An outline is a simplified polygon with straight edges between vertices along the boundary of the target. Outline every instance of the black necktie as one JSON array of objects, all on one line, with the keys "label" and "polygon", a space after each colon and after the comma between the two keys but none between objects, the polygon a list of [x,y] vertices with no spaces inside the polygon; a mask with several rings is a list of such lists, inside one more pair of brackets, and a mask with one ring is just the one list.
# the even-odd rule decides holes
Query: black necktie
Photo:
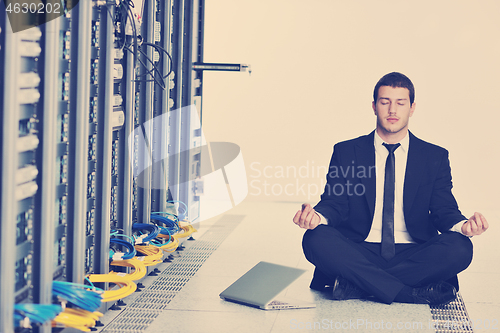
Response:
[{"label": "black necktie", "polygon": [[399,143],[395,144],[390,144],[382,143],[388,149],[389,153],[386,161],[384,186],[383,205],[382,228],[381,251],[381,255],[384,259],[389,260],[393,258],[395,254],[394,229],[394,213],[395,179],[395,157],[394,152],[400,145]]}]

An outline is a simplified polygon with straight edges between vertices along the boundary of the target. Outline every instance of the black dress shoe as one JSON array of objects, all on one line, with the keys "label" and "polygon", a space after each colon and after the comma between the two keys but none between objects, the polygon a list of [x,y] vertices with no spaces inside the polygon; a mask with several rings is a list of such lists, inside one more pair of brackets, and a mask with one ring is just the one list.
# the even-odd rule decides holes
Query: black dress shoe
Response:
[{"label": "black dress shoe", "polygon": [[450,284],[446,282],[442,281],[443,282],[434,283],[429,285],[425,287],[417,288],[413,288],[412,296],[415,304],[426,304],[433,305],[446,304],[452,301],[456,298],[456,289]]},{"label": "black dress shoe", "polygon": [[317,291],[324,291],[328,286],[332,286],[333,285],[332,281],[335,281],[331,279],[325,274],[316,268],[314,272],[313,278],[310,284],[310,288]]},{"label": "black dress shoe", "polygon": [[360,299],[364,299],[368,298],[369,294],[364,291],[356,286],[348,280],[344,278],[339,276],[335,281],[333,288],[332,296],[333,300],[339,300]]}]

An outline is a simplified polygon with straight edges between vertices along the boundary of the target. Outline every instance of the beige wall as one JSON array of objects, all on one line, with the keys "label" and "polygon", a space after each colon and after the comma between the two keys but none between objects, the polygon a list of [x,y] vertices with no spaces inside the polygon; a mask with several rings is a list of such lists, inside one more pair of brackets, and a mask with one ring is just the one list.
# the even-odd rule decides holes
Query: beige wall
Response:
[{"label": "beige wall", "polygon": [[[342,1],[208,0],[206,4],[205,62],[251,63],[253,73],[206,73],[204,79],[203,130],[208,141],[227,141],[236,143],[241,147],[249,180],[249,194],[246,200],[264,200],[317,202],[333,147],[336,142],[365,134],[374,129],[375,119],[371,107],[373,87],[381,76],[392,71],[400,71],[411,78],[416,88],[417,109],[410,122],[410,130],[421,138],[447,148],[450,152],[456,197],[466,216],[473,212],[469,210],[498,209],[500,180],[498,176],[500,103],[500,1],[430,1],[376,0]],[[282,193],[287,185],[289,195]],[[302,172],[294,177],[293,170]]]}]

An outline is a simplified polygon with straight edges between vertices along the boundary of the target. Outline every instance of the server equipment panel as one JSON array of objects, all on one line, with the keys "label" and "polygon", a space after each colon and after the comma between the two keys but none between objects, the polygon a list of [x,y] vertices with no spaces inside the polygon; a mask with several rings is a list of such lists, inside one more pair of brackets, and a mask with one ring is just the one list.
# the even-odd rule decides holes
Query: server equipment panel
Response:
[{"label": "server equipment panel", "polygon": [[[194,229],[178,221],[188,213],[196,219],[198,208],[173,208],[172,200],[180,199],[190,206],[198,204],[192,199],[183,200],[171,194],[170,183],[179,184],[180,174],[195,178],[199,171],[199,155],[193,150],[188,164],[181,164],[179,160],[170,161],[171,147],[199,141],[199,126],[184,133],[182,117],[170,118],[171,112],[194,101],[200,105],[202,77],[186,78],[186,73],[193,73],[186,46],[193,43],[193,32],[200,29],[191,26],[194,15],[193,1],[175,0],[145,0],[133,8],[130,0],[117,2],[101,1],[61,1],[64,14],[55,20],[17,33],[6,34],[7,17],[4,10],[0,13],[1,123],[3,131],[0,151],[2,155],[1,241],[0,332],[13,333],[13,326],[14,304],[28,303],[46,305],[52,303],[52,282],[84,283],[87,275],[106,289],[110,267],[110,240],[117,232],[152,242],[137,250],[142,261],[151,267],[176,249],[182,237],[190,234]],[[140,168],[148,154],[162,161],[161,166],[134,176],[133,169]],[[169,218],[151,218],[151,212],[170,212]],[[107,298],[100,310],[104,311],[119,299]],[[115,265],[112,270],[127,274],[134,270]],[[41,333],[52,332],[51,324],[35,328]],[[133,145],[129,150],[129,137],[136,127],[142,135],[131,136]],[[116,252],[126,252],[126,246],[112,243]],[[155,117],[164,117],[163,121],[150,126]],[[140,222],[148,226],[133,229],[133,224]],[[143,151],[145,137],[149,148]],[[177,237],[167,236],[165,228]],[[171,168],[177,169],[172,180]]]}]

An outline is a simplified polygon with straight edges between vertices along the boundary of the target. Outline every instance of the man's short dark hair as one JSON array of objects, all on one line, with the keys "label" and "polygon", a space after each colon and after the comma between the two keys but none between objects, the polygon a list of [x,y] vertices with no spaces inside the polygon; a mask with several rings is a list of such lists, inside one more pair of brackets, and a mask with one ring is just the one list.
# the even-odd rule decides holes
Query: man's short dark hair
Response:
[{"label": "man's short dark hair", "polygon": [[377,101],[379,88],[383,86],[389,86],[394,88],[399,87],[406,88],[409,90],[410,104],[411,105],[413,104],[415,96],[415,92],[413,84],[409,78],[403,74],[397,72],[393,72],[383,76],[377,83],[374,90],[373,95],[375,104]]}]

